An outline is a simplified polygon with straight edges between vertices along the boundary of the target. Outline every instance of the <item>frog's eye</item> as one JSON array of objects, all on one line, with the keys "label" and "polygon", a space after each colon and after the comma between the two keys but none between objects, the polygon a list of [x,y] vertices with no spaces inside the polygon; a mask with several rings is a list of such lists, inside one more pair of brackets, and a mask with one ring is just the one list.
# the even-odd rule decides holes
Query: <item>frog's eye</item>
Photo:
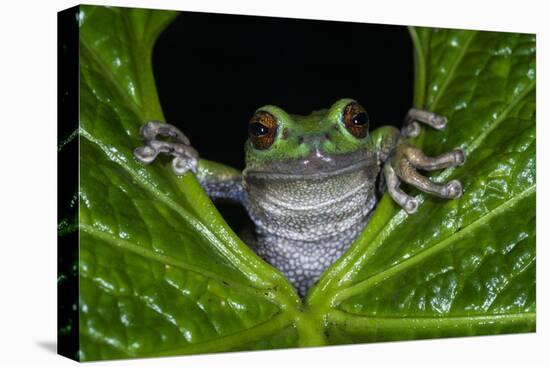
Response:
[{"label": "frog's eye", "polygon": [[369,125],[369,118],[367,113],[365,109],[360,105],[356,102],[352,102],[345,106],[343,113],[343,122],[346,128],[351,134],[357,138],[363,138],[367,136]]},{"label": "frog's eye", "polygon": [[256,149],[264,150],[270,147],[274,142],[277,130],[277,119],[271,113],[264,111],[258,111],[251,119],[248,126],[249,137],[251,142]]}]

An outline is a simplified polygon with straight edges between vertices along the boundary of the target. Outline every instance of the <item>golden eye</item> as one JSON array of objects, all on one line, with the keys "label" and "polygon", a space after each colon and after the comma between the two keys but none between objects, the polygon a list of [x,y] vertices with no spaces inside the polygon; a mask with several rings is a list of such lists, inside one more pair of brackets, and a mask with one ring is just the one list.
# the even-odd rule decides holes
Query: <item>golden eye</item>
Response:
[{"label": "golden eye", "polygon": [[367,113],[365,109],[360,105],[356,102],[350,102],[345,108],[343,114],[343,122],[346,128],[351,134],[357,138],[363,138],[367,136],[369,125],[369,118]]},{"label": "golden eye", "polygon": [[264,111],[258,111],[251,119],[248,125],[249,138],[253,146],[257,149],[263,150],[269,148],[274,142],[277,130],[277,120],[271,113]]}]

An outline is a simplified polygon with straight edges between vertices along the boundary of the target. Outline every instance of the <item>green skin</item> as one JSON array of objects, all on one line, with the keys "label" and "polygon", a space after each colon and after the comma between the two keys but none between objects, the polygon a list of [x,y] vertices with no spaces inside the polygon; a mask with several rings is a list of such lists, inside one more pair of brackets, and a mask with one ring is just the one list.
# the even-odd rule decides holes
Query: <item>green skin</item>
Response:
[{"label": "green skin", "polygon": [[[275,141],[269,149],[263,150],[254,149],[249,139],[245,144],[246,154],[246,169],[262,168],[271,162],[285,162],[306,157],[311,151],[311,144],[300,144],[298,138],[317,135],[331,134],[331,140],[324,141],[319,148],[328,155],[342,155],[363,149],[376,149],[371,138],[357,139],[347,131],[344,125],[340,122],[342,111],[347,104],[354,100],[342,99],[335,103],[330,109],[315,111],[306,116],[290,115],[280,108],[275,106],[267,106],[261,107],[256,111],[266,111],[276,116],[279,122],[279,127]],[[290,136],[286,139],[281,138],[286,127]]]},{"label": "green skin", "polygon": [[[266,111],[277,117],[279,125],[275,141],[269,149],[259,150],[254,147],[249,138],[245,143],[246,169],[242,172],[226,165],[200,158],[198,164],[197,178],[206,185],[218,182],[240,180],[244,172],[252,170],[261,170],[274,163],[281,163],[290,166],[300,162],[311,153],[312,143],[299,143],[299,139],[308,136],[331,134],[331,140],[325,142],[318,148],[328,156],[335,155],[343,156],[361,150],[377,152],[386,158],[399,135],[399,131],[392,126],[383,126],[370,133],[366,138],[358,139],[348,132],[341,122],[343,109],[346,105],[354,100],[346,98],[339,100],[328,109],[314,111],[307,116],[291,114],[276,106],[268,105],[258,108],[255,112]],[[286,127],[290,135],[285,139],[282,135]]]},{"label": "green skin", "polygon": [[[173,167],[176,174],[183,174],[190,170],[195,173],[206,192],[214,199],[227,199],[243,204],[256,226],[256,238],[246,241],[260,256],[283,272],[303,297],[324,270],[346,251],[365,226],[375,205],[382,193],[376,183],[381,171],[390,196],[410,214],[417,210],[418,202],[399,189],[402,180],[424,191],[446,198],[457,198],[463,192],[459,182],[454,181],[444,184],[435,184],[416,172],[416,168],[430,170],[459,165],[465,161],[462,150],[455,150],[434,158],[426,157],[420,150],[408,144],[406,137],[418,133],[418,121],[440,129],[446,121],[443,117],[425,111],[411,110],[407,116],[406,124],[402,131],[390,126],[381,127],[363,138],[358,138],[350,133],[343,122],[343,112],[347,105],[356,101],[349,99],[340,99],[328,109],[316,111],[306,116],[292,115],[275,106],[267,105],[256,110],[270,113],[278,121],[274,142],[267,149],[256,149],[249,139],[246,143],[246,169],[242,172],[221,164],[199,158],[186,137],[171,125],[155,123],[142,127],[142,134],[149,146],[136,149],[135,156],[144,163],[151,163],[160,152],[174,155]],[[164,148],[155,145],[157,135],[176,137],[176,143],[160,141]]]}]

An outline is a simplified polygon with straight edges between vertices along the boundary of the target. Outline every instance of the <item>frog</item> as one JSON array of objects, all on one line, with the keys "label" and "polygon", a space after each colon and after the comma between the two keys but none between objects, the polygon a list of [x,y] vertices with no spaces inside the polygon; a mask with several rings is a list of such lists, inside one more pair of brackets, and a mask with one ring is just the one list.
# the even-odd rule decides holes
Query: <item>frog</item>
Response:
[{"label": "frog", "polygon": [[145,144],[134,149],[134,157],[144,164],[151,164],[160,153],[170,156],[173,171],[178,177],[192,172],[205,191],[213,200],[226,200],[243,205],[255,227],[255,237],[246,241],[256,254],[280,271],[303,298],[328,267],[345,253],[367,226],[377,204],[386,191],[406,215],[414,215],[420,204],[418,199],[402,190],[406,184],[426,193],[448,200],[460,198],[464,189],[458,179],[441,183],[435,182],[419,171],[439,170],[462,165],[466,159],[464,150],[457,148],[434,157],[428,156],[410,142],[410,138],[417,137],[423,124],[437,130],[445,129],[448,121],[445,117],[426,110],[411,108],[406,114],[402,128],[386,125],[369,132],[370,119],[366,109],[354,99],[342,98],[327,108],[314,111],[307,115],[290,114],[275,105],[266,105],[257,109],[248,123],[248,139],[245,144],[245,169],[241,171],[220,163],[200,158],[187,136],[175,126],[159,121],[150,121],[141,127],[140,134]]}]

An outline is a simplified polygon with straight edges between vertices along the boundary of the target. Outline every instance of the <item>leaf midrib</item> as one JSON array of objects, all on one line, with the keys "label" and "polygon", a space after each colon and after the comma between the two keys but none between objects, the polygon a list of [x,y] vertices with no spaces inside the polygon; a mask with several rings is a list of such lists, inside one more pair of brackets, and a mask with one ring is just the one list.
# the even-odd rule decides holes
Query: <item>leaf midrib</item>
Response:
[{"label": "leaf midrib", "polygon": [[124,240],[106,232],[96,229],[92,225],[80,223],[79,228],[90,235],[106,242],[112,245],[123,249],[138,255],[142,257],[159,263],[165,265],[170,265],[186,271],[190,271],[208,278],[218,280],[216,281],[227,283],[236,289],[242,289],[249,293],[258,294],[258,289],[248,285],[235,282],[227,279],[227,277],[221,274],[198,267],[181,260],[177,260],[165,255],[159,254],[153,251],[134,244],[129,241]]},{"label": "leaf midrib", "polygon": [[[469,146],[465,147],[466,153],[468,156],[479,147],[491,132],[492,132],[507,118],[510,111],[532,91],[536,84],[536,80],[534,78],[525,88],[523,91],[518,94],[515,98],[511,100],[494,121],[471,142]],[[433,178],[434,182],[441,182],[447,179],[458,167],[449,167]]]},{"label": "leaf midrib", "polygon": [[[489,127],[476,138],[467,149],[469,155],[470,154],[481,145],[490,132],[495,130],[506,118],[511,110],[522,100],[527,96],[530,91],[536,86],[536,81],[534,78],[515,98],[511,100]],[[400,210],[384,226],[378,233],[374,240],[380,235],[384,233],[386,228],[391,228],[398,223],[405,219],[406,215],[403,210]],[[449,167],[437,175],[432,178],[435,182],[440,182],[447,179],[458,167]],[[347,262],[346,270],[347,268],[346,274],[349,273],[349,269],[358,266],[357,261]],[[424,200],[424,194],[421,194],[416,197],[421,205]],[[370,245],[360,254],[364,254],[373,250]],[[353,245],[349,254],[350,256],[353,252]],[[364,259],[364,256],[359,257]]]},{"label": "leaf midrib", "polygon": [[513,208],[517,203],[535,193],[535,185],[532,185],[521,193],[505,201],[498,206],[469,224],[462,229],[428,248],[417,253],[409,258],[390,267],[351,286],[335,292],[331,304],[335,305],[352,296],[359,293],[364,292],[368,289],[402,272],[411,266],[427,258],[436,254],[454,243],[459,239],[467,235],[472,231],[488,222],[491,219],[504,212]]},{"label": "leaf midrib", "polygon": [[148,353],[133,353],[125,347],[120,345],[115,345],[106,341],[110,338],[100,337],[81,329],[80,333],[89,337],[97,342],[108,345],[127,356],[132,357],[138,356],[141,357],[151,357],[170,356],[186,354],[194,354],[208,352],[219,352],[231,350],[244,344],[256,341],[283,330],[291,325],[291,321],[288,316],[283,313],[279,313],[269,320],[256,325],[250,328],[220,337],[196,343],[190,343],[183,347]]},{"label": "leaf midrib", "polygon": [[[158,190],[134,170],[121,160],[109,154],[108,149],[102,142],[96,139],[84,129],[80,128],[80,135],[86,138],[91,142],[96,144],[112,161],[117,163],[121,166],[143,187],[153,195],[162,201],[181,216],[197,232],[209,243],[213,244],[216,250],[236,269],[242,272],[256,288],[261,289],[271,288],[275,289],[271,274],[260,273],[255,270],[255,264],[248,265],[247,258],[243,258],[242,254],[231,246],[225,246],[221,238],[220,238],[198,219],[194,218],[191,214],[178,204]],[[143,119],[145,112],[141,110],[143,107],[135,99],[130,97],[127,92],[119,82],[112,71],[103,60],[93,50],[81,36],[81,44],[90,57],[89,60],[97,65],[118,94],[126,103],[136,115],[138,118]],[[278,292],[270,292],[269,300],[276,300],[281,307],[294,306],[296,303],[293,295],[289,296]],[[280,279],[278,274],[275,280]],[[141,79],[137,81],[141,84]],[[227,240],[227,236],[223,237]]]},{"label": "leaf midrib", "polygon": [[478,148],[486,137],[499,126],[506,117],[508,117],[509,112],[522,100],[526,97],[528,93],[532,91],[536,84],[536,79],[533,79],[525,88],[525,89],[518,94],[516,98],[509,102],[507,106],[503,109],[501,113],[488,128],[481,132],[478,136],[467,148],[468,152],[470,152]]},{"label": "leaf midrib", "polygon": [[365,316],[350,313],[339,310],[331,310],[327,316],[331,323],[340,324],[352,329],[355,328],[359,329],[376,327],[377,328],[392,329],[415,328],[440,328],[448,326],[454,327],[465,326],[471,326],[477,322],[492,323],[497,323],[501,322],[505,324],[516,322],[520,323],[525,322],[534,322],[536,319],[536,312],[523,312],[502,314],[443,316],[435,317],[429,316],[425,317],[399,316],[395,317]]},{"label": "leaf midrib", "polygon": [[109,149],[83,128],[81,126],[80,135],[92,143],[99,147],[100,150],[109,157],[111,161],[115,162],[131,175],[144,189],[154,195],[157,199],[161,201],[177,213],[199,234],[209,243],[213,244],[217,251],[233,265],[236,269],[240,269],[244,274],[255,274],[254,281],[258,283],[257,288],[263,288],[271,286],[271,283],[261,278],[248,266],[242,261],[230,249],[225,246],[219,238],[197,219],[192,216],[189,212],[157,189],[146,180],[143,176],[138,174],[124,162],[117,158],[109,154]]},{"label": "leaf midrib", "polygon": [[[236,254],[229,248],[225,246],[219,238],[198,220],[192,217],[185,209],[158,190],[157,190],[133,170],[120,160],[110,159],[117,162],[121,166],[146,189],[165,203],[176,212],[193,227],[195,231],[199,233],[210,243],[214,244],[218,252],[227,259],[234,267],[243,271],[249,276],[254,273],[254,281],[260,283],[258,287],[268,287],[273,285],[270,282],[263,279],[255,272],[245,262],[240,260]],[[140,106],[134,99],[129,97],[127,93],[119,83],[112,72],[105,64],[87,44],[85,40],[81,37],[81,42],[93,60],[102,70],[108,78],[110,82],[116,89],[119,95],[130,105],[136,116],[143,116]],[[108,156],[110,156],[106,147],[90,133],[81,127],[80,134],[99,147]]]},{"label": "leaf midrib", "polygon": [[106,67],[105,63],[93,50],[87,43],[84,37],[80,37],[80,42],[81,48],[83,45],[85,50],[91,57],[91,61],[95,63],[101,70],[103,75],[109,80],[110,84],[114,86],[119,97],[125,101],[126,101],[126,105],[129,105],[131,109],[136,115],[140,120],[144,120],[144,115],[137,101],[131,97],[125,89],[121,85],[110,68]]},{"label": "leaf midrib", "polygon": [[280,312],[270,319],[245,330],[195,344],[190,344],[184,347],[156,352],[149,356],[169,356],[185,354],[194,354],[208,352],[217,352],[228,351],[240,346],[246,345],[248,343],[260,340],[272,335],[292,325],[293,318],[288,313]]},{"label": "leaf midrib", "polygon": [[450,68],[449,71],[444,78],[441,83],[440,88],[437,92],[429,109],[434,112],[440,99],[447,87],[455,73],[458,66],[461,62],[465,54],[471,43],[477,34],[477,31],[470,31],[471,33],[467,40],[464,43],[462,47],[459,51],[458,55],[455,59]]}]

